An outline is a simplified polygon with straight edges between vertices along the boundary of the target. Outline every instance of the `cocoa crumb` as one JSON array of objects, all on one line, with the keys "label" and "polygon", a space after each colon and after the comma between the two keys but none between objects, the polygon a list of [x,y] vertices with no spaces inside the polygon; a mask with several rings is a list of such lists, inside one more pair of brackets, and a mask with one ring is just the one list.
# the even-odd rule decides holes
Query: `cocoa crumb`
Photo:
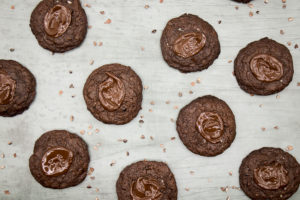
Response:
[{"label": "cocoa crumb", "polygon": [[253,12],[251,10],[249,13],[250,18],[251,17],[253,16]]},{"label": "cocoa crumb", "polygon": [[191,82],[191,84],[190,82],[191,86],[195,86],[195,82]]},{"label": "cocoa crumb", "polygon": [[282,7],[284,9],[287,7],[286,4],[283,4]]},{"label": "cocoa crumb", "polygon": [[110,166],[114,166],[116,163],[116,161],[112,161],[110,164]]},{"label": "cocoa crumb", "polygon": [[258,10],[257,9],[256,14],[260,14],[260,11]]},{"label": "cocoa crumb", "polygon": [[286,147],[286,151],[292,151],[294,149],[293,146],[289,145]]},{"label": "cocoa crumb", "polygon": [[233,174],[231,170],[228,174],[230,175],[228,176],[232,176]]},{"label": "cocoa crumb", "polygon": [[223,22],[220,20],[219,19],[218,24],[221,24]]},{"label": "cocoa crumb", "polygon": [[126,152],[126,156],[129,156],[130,155],[128,151]]},{"label": "cocoa crumb", "polygon": [[86,3],[86,4],[83,5],[86,7],[91,8],[91,5]]},{"label": "cocoa crumb", "polygon": [[170,118],[170,121],[173,123],[176,121],[172,118]]},{"label": "cocoa crumb", "polygon": [[10,191],[9,190],[5,190],[4,193],[6,195],[10,195]]},{"label": "cocoa crumb", "polygon": [[300,82],[297,82],[297,86],[300,86]]},{"label": "cocoa crumb", "polygon": [[15,6],[13,5],[9,8],[12,10],[16,9],[15,8]]},{"label": "cocoa crumb", "polygon": [[164,103],[169,104],[170,104],[170,101],[167,101]]},{"label": "cocoa crumb", "polygon": [[155,105],[155,102],[153,101],[150,102],[151,105]]},{"label": "cocoa crumb", "polygon": [[187,191],[191,190],[189,188],[185,188],[186,192]]},{"label": "cocoa crumb", "polygon": [[74,116],[72,114],[70,117],[70,121],[73,122],[74,120]]},{"label": "cocoa crumb", "polygon": [[142,139],[145,139],[145,136],[143,135],[142,134],[140,138]]},{"label": "cocoa crumb", "polygon": [[14,152],[13,157],[16,158],[17,156],[16,152],[15,154]]},{"label": "cocoa crumb", "polygon": [[294,20],[294,18],[293,17],[289,17],[288,20],[290,22]]},{"label": "cocoa crumb", "polygon": [[16,50],[13,48],[8,49],[11,51],[9,52],[14,52]]},{"label": "cocoa crumb", "polygon": [[189,94],[193,94],[193,90],[192,92],[190,89]]},{"label": "cocoa crumb", "polygon": [[147,9],[151,6],[148,5],[145,5],[144,8]]},{"label": "cocoa crumb", "polygon": [[280,128],[277,126],[275,126],[274,129],[277,130]]},{"label": "cocoa crumb", "polygon": [[262,126],[261,130],[264,131],[267,129],[263,127]]},{"label": "cocoa crumb", "polygon": [[177,138],[175,137],[171,137],[171,140],[175,140]]},{"label": "cocoa crumb", "polygon": [[91,180],[95,180],[95,176],[91,176],[90,178]]},{"label": "cocoa crumb", "polygon": [[283,35],[284,35],[284,31],[282,30],[280,30],[280,34]]},{"label": "cocoa crumb", "polygon": [[8,141],[8,145],[12,145],[14,143],[10,141],[9,143]]},{"label": "cocoa crumb", "polygon": [[127,143],[129,141],[127,139],[123,139],[123,143]]},{"label": "cocoa crumb", "polygon": [[103,46],[103,42],[98,42],[98,46]]},{"label": "cocoa crumb", "polygon": [[69,88],[74,88],[74,85],[72,84],[70,84]]},{"label": "cocoa crumb", "polygon": [[112,20],[109,18],[103,23],[106,24],[111,24]]},{"label": "cocoa crumb", "polygon": [[163,3],[163,0],[160,0],[160,3]]},{"label": "cocoa crumb", "polygon": [[144,123],[144,120],[139,120],[139,123],[142,124]]},{"label": "cocoa crumb", "polygon": [[240,8],[237,6],[235,6],[235,9],[238,10]]},{"label": "cocoa crumb", "polygon": [[151,138],[149,139],[154,140],[154,137],[152,136],[149,137]]},{"label": "cocoa crumb", "polygon": [[85,133],[85,130],[81,130],[80,133],[82,135],[86,134]]},{"label": "cocoa crumb", "polygon": [[183,95],[182,92],[179,92],[178,95],[180,97],[184,96]]},{"label": "cocoa crumb", "polygon": [[92,188],[92,186],[88,185],[87,187],[88,189]]},{"label": "cocoa crumb", "polygon": [[299,48],[298,44],[295,44],[294,47],[295,49]]},{"label": "cocoa crumb", "polygon": [[88,25],[88,29],[91,29],[93,27],[90,25]]},{"label": "cocoa crumb", "polygon": [[153,29],[152,32],[154,34],[158,31],[155,29]]},{"label": "cocoa crumb", "polygon": [[105,14],[105,11],[100,11],[100,14],[103,15]]}]

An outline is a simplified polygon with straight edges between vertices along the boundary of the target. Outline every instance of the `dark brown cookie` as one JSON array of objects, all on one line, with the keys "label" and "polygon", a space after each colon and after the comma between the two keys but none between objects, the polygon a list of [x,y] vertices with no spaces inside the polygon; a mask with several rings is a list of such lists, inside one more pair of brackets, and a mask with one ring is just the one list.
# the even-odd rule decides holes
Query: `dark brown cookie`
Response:
[{"label": "dark brown cookie", "polygon": [[142,98],[142,84],[141,80],[137,74],[129,67],[118,64],[109,64],[101,67],[93,71],[88,78],[85,84],[83,91],[84,98],[87,105],[87,109],[92,113],[95,118],[105,123],[110,124],[125,124],[135,118],[141,108]]},{"label": "dark brown cookie", "polygon": [[278,43],[275,41],[268,38],[264,38],[258,41],[255,41],[249,44],[239,52],[235,60],[234,65],[234,73],[236,77],[238,83],[241,88],[248,93],[252,94],[263,95],[270,95],[282,91],[286,87],[287,87],[292,80],[294,71],[293,66],[293,60],[289,50],[283,45]]},{"label": "dark brown cookie", "polygon": [[34,99],[36,94],[36,81],[32,73],[26,68],[19,63],[15,61],[11,60],[0,60],[0,116],[10,117],[15,115],[20,114],[27,110]]},{"label": "dark brown cookie", "polygon": [[224,152],[230,146],[234,139],[236,134],[236,128],[235,119],[234,115],[228,105],[223,101],[213,96],[207,95],[209,96],[205,96],[197,98],[180,110],[176,123],[177,127],[177,131],[181,140],[188,149],[194,153],[204,156],[215,156]]},{"label": "dark brown cookie", "polygon": [[254,200],[280,200],[287,199],[294,194],[297,190],[299,186],[300,180],[300,165],[292,155],[278,148],[266,147],[260,149],[252,151],[247,157],[243,159],[242,163],[239,170],[239,179],[241,188],[245,193],[249,197]]},{"label": "dark brown cookie", "polygon": [[128,166],[121,172],[117,181],[116,185],[116,189],[118,197],[118,200],[177,200],[177,187],[175,179],[173,174],[169,168],[166,164],[162,162],[150,161],[139,161]]},{"label": "dark brown cookie", "polygon": [[29,160],[29,165],[31,173],[36,180],[42,185],[46,187],[57,189],[61,189],[77,185],[82,182],[85,178],[87,174],[88,167],[90,160],[89,156],[88,147],[84,140],[75,134],[69,132],[64,130],[54,130],[45,133],[37,140],[34,147],[34,151]]},{"label": "dark brown cookie", "polygon": [[248,3],[253,0],[232,0],[240,3]]},{"label": "dark brown cookie", "polygon": [[83,41],[86,35],[87,29],[87,17],[85,12],[83,8],[81,7],[80,0],[42,0],[32,12],[30,22],[30,26],[32,31],[39,43],[42,47],[49,50],[53,52],[57,52],[61,53],[70,50],[79,46]]},{"label": "dark brown cookie", "polygon": [[217,34],[213,27],[207,22],[195,15],[189,14],[184,14],[179,17],[171,19],[167,24],[162,34],[160,42],[161,44],[161,49],[164,60],[168,63],[168,65],[185,73],[190,72],[200,71],[208,68],[220,54],[220,45]]}]

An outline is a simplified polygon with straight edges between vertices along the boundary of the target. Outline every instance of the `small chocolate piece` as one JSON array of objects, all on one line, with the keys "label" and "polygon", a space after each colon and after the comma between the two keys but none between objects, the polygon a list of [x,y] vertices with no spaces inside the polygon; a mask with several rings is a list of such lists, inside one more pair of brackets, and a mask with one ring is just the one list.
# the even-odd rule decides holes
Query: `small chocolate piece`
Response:
[{"label": "small chocolate piece", "polygon": [[280,44],[273,40],[266,38],[261,39],[261,40],[253,42],[249,44],[239,52],[235,60],[234,65],[234,73],[236,77],[238,83],[241,88],[248,93],[252,94],[263,95],[270,95],[282,91],[286,87],[287,87],[292,80],[294,71],[293,66],[293,62],[292,57],[288,49],[284,45]]},{"label": "small chocolate piece", "polygon": [[80,0],[42,0],[33,11],[31,15],[30,24],[31,29],[37,40],[42,47],[49,50],[53,52],[57,52],[62,53],[68,51],[77,47],[82,43],[86,35],[87,31],[87,17],[85,12],[80,3]]},{"label": "small chocolate piece", "polygon": [[176,124],[178,133],[180,138],[186,147],[191,151],[196,154],[204,156],[215,156],[224,152],[231,144],[235,138],[236,132],[235,118],[231,110],[227,104],[223,101],[213,96],[207,95],[209,96],[205,96],[197,98],[180,110],[177,120]]},{"label": "small chocolate piece", "polygon": [[77,185],[82,182],[85,178],[87,174],[89,162],[90,161],[88,149],[87,144],[77,135],[64,130],[54,130],[43,134],[35,143],[34,151],[29,160],[29,166],[32,175],[42,186],[56,189],[60,189],[69,187]]},{"label": "small chocolate piece", "polygon": [[62,147],[54,147],[46,152],[42,158],[41,165],[42,165],[42,169],[45,175],[50,176],[58,176],[63,174],[66,173],[72,163],[73,155],[72,151]]},{"label": "small chocolate piece", "polygon": [[36,91],[36,81],[34,77],[30,71],[19,63],[15,61],[11,60],[0,60],[0,116],[11,117],[22,113],[29,108],[30,105],[33,101],[35,97]]},{"label": "small chocolate piece", "polygon": [[217,34],[213,27],[207,22],[195,15],[189,14],[183,14],[182,16],[175,18],[171,19],[167,24],[163,32],[160,40],[162,53],[164,59],[168,64],[168,65],[185,73],[190,72],[200,71],[205,69],[209,67],[220,54],[220,45]]},{"label": "small chocolate piece", "polygon": [[166,164],[162,162],[150,161],[139,161],[128,166],[121,172],[116,185],[118,200],[173,200],[177,200],[177,188],[175,179],[173,174],[169,168]]},{"label": "small chocolate piece", "polygon": [[260,200],[265,199],[272,200],[287,199],[294,194],[297,190],[299,186],[300,182],[300,165],[292,155],[278,148],[266,147],[260,149],[252,151],[248,156],[244,158],[240,167],[239,172],[239,177],[241,189],[244,191],[247,196],[254,200]]},{"label": "small chocolate piece", "polygon": [[87,105],[88,110],[92,113],[95,118],[105,123],[110,124],[124,124],[130,121],[135,118],[141,108],[142,98],[142,84],[141,80],[137,74],[129,67],[123,65],[117,64],[109,64],[101,67],[93,71],[86,81],[83,91],[84,98]]}]

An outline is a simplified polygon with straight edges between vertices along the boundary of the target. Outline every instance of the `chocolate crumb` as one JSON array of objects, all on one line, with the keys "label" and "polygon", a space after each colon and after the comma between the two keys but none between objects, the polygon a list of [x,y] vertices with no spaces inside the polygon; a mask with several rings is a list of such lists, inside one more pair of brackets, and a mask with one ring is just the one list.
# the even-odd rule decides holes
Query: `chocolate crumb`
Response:
[{"label": "chocolate crumb", "polygon": [[201,79],[199,78],[197,78],[196,83],[200,84],[201,83]]},{"label": "chocolate crumb", "polygon": [[150,102],[151,105],[155,105],[155,102],[153,101]]},{"label": "chocolate crumb", "polygon": [[127,143],[129,141],[127,139],[123,139],[123,143]]},{"label": "chocolate crumb", "polygon": [[193,90],[192,92],[190,89],[189,94],[193,94]]},{"label": "chocolate crumb", "polygon": [[264,131],[267,129],[263,127],[262,126],[261,130]]},{"label": "chocolate crumb", "polygon": [[179,92],[178,95],[180,97],[184,96],[183,95],[182,92]]},{"label": "chocolate crumb", "polygon": [[171,140],[175,140],[177,138],[175,137],[171,137]]},{"label": "chocolate crumb", "polygon": [[295,44],[294,47],[295,49],[299,48],[298,44]]},{"label": "chocolate crumb", "polygon": [[274,129],[278,130],[280,128],[277,126],[275,126]]},{"label": "chocolate crumb", "polygon": [[221,24],[223,22],[220,20],[219,19],[218,24]]},{"label": "chocolate crumb", "polygon": [[16,152],[15,154],[14,152],[13,157],[16,158],[17,156]]},{"label": "chocolate crumb", "polygon": [[143,135],[142,134],[140,138],[142,139],[145,139],[145,136]]},{"label": "chocolate crumb", "polygon": [[166,152],[166,148],[163,148],[163,152],[165,153]]},{"label": "chocolate crumb", "polygon": [[251,17],[253,16],[253,12],[251,10],[249,13],[250,18]]},{"label": "chocolate crumb", "polygon": [[235,9],[238,10],[240,8],[237,6],[235,6]]},{"label": "chocolate crumb", "polygon": [[297,86],[300,86],[300,82],[297,82]]},{"label": "chocolate crumb", "polygon": [[126,156],[129,156],[130,155],[128,151],[126,152]]},{"label": "chocolate crumb", "polygon": [[283,35],[284,35],[284,31],[282,30],[280,30],[280,34]]},{"label": "chocolate crumb", "polygon": [[74,88],[74,85],[72,84],[70,84],[69,88]]},{"label": "chocolate crumb", "polygon": [[293,17],[289,17],[288,20],[290,22],[294,20],[294,18]]},{"label": "chocolate crumb", "polygon": [[116,161],[112,161],[110,164],[110,166],[114,166],[116,163]]},{"label": "chocolate crumb", "polygon": [[111,24],[111,19],[109,18],[103,23],[106,24]]},{"label": "chocolate crumb", "polygon": [[10,195],[10,191],[8,190],[6,190],[4,191],[5,195]]},{"label": "chocolate crumb", "polygon": [[12,145],[14,143],[10,141],[9,143],[8,141],[8,145]]},{"label": "chocolate crumb", "polygon": [[185,188],[186,192],[187,191],[191,190],[189,188]]},{"label": "chocolate crumb", "polygon": [[145,5],[144,8],[147,9],[151,6],[148,5]]},{"label": "chocolate crumb", "polygon": [[193,175],[194,175],[195,172],[194,171],[190,171],[190,174]]},{"label": "chocolate crumb", "polygon": [[228,174],[230,175],[228,176],[232,176],[233,174],[231,170]]},{"label": "chocolate crumb", "polygon": [[70,69],[69,72],[71,75],[73,73]]},{"label": "chocolate crumb", "polygon": [[152,32],[154,34],[158,31],[155,29],[153,29]]},{"label": "chocolate crumb", "polygon": [[282,7],[284,9],[287,7],[286,4],[283,4]]},{"label": "chocolate crumb", "polygon": [[260,11],[258,10],[257,9],[256,14],[260,14]]},{"label": "chocolate crumb", "polygon": [[292,151],[294,149],[293,146],[289,145],[286,147],[286,151]]},{"label": "chocolate crumb", "polygon": [[144,120],[139,120],[139,123],[143,124],[144,122]]},{"label": "chocolate crumb", "polygon": [[174,123],[176,121],[172,118],[170,118],[170,121]]},{"label": "chocolate crumb", "polygon": [[88,185],[87,187],[88,189],[92,188],[92,186]]},{"label": "chocolate crumb", "polygon": [[95,176],[91,176],[90,178],[91,180],[95,180]]},{"label": "chocolate crumb", "polygon": [[149,137],[151,138],[149,139],[154,140],[154,137],[152,136]]},{"label": "chocolate crumb", "polygon": [[10,52],[14,52],[16,50],[14,48],[10,48]]},{"label": "chocolate crumb", "polygon": [[100,14],[103,15],[105,14],[105,11],[100,11]]},{"label": "chocolate crumb", "polygon": [[170,101],[166,101],[166,104],[170,104]]},{"label": "chocolate crumb", "polygon": [[3,166],[0,166],[0,169],[5,169],[5,165],[1,165]]}]

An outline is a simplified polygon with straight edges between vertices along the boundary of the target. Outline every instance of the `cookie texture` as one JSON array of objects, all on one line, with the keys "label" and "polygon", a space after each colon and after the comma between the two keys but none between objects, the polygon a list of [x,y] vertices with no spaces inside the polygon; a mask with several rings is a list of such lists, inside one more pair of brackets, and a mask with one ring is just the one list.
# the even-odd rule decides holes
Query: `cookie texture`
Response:
[{"label": "cookie texture", "polygon": [[240,3],[248,3],[253,0],[232,0]]},{"label": "cookie texture", "polygon": [[51,51],[60,53],[68,51],[77,47],[82,43],[86,35],[87,31],[87,17],[85,12],[83,8],[81,7],[80,0],[42,0],[33,11],[31,15],[30,24],[31,29],[36,38],[38,42],[42,47]]},{"label": "cookie texture", "polygon": [[220,45],[217,33],[211,25],[207,22],[195,15],[189,14],[184,14],[179,17],[171,19],[167,24],[163,31],[160,42],[162,54],[164,59],[168,65],[185,73],[190,72],[200,71],[208,68],[220,54]]},{"label": "cookie texture", "polygon": [[287,199],[293,195],[297,190],[299,186],[300,180],[300,165],[292,155],[286,152],[279,148],[265,147],[253,151],[246,157],[243,160],[239,170],[239,179],[241,188],[245,193],[249,197],[254,200],[263,200],[267,199],[272,200],[280,200]]},{"label": "cookie texture", "polygon": [[11,117],[22,113],[29,108],[35,97],[36,93],[36,82],[35,78],[31,72],[26,68],[19,63],[15,61],[11,60],[0,60],[0,116]]},{"label": "cookie texture", "polygon": [[96,119],[108,124],[125,124],[129,122],[134,118],[135,118],[141,108],[142,98],[142,82],[138,75],[133,71],[130,67],[114,63],[116,64],[108,64],[101,67],[93,71],[88,78],[85,84],[83,91],[84,98],[88,109]]},{"label": "cookie texture", "polygon": [[278,43],[275,41],[268,38],[262,38],[261,40],[252,42],[244,48],[240,50],[235,60],[234,65],[234,73],[236,77],[238,83],[241,89],[248,93],[252,94],[261,95],[269,95],[280,92],[286,87],[287,87],[292,80],[294,72],[293,65],[293,60],[289,50],[283,45]]},{"label": "cookie texture", "polygon": [[116,184],[116,189],[118,197],[118,200],[138,200],[142,199],[153,200],[177,200],[177,188],[175,179],[173,174],[169,168],[166,164],[162,162],[152,161],[140,161],[130,165],[123,169],[123,170],[120,174]]},{"label": "cookie texture", "polygon": [[229,148],[235,137],[236,133],[236,128],[235,119],[234,115],[228,105],[222,100],[210,95],[200,97],[194,100],[180,110],[176,123],[176,128],[180,138],[185,146],[191,151],[196,154],[204,156],[215,156],[224,152],[228,148]]},{"label": "cookie texture", "polygon": [[87,174],[88,167],[90,160],[87,144],[77,135],[64,130],[54,130],[45,133],[37,140],[34,147],[34,151],[29,160],[29,167],[32,175],[39,183],[45,187],[57,189],[61,189],[77,185],[82,182],[85,178]]}]

